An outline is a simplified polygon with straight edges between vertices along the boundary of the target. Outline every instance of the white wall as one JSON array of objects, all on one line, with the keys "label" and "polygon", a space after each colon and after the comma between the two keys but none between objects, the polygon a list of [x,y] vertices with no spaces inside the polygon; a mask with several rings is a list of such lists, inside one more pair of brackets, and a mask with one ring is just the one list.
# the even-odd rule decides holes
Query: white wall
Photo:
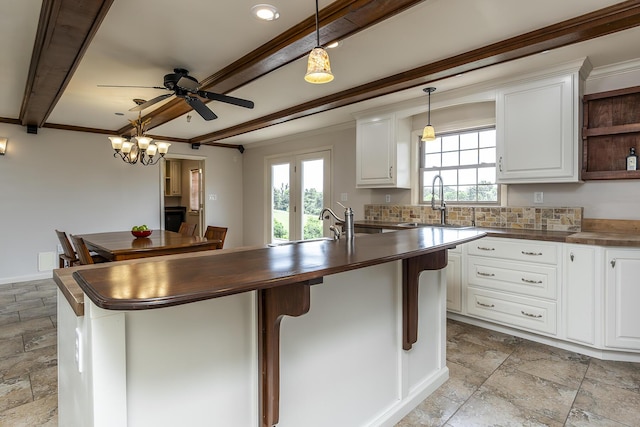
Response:
[{"label": "white wall", "polygon": [[[160,166],[132,166],[114,158],[110,143],[105,135],[40,128],[37,135],[26,133],[26,127],[0,123],[0,135],[9,139],[7,154],[0,157],[0,283],[5,283],[51,276],[51,271],[38,271],[38,253],[57,252],[58,241],[54,232],[55,228],[76,234],[105,231],[128,230],[134,225],[146,223],[150,228],[160,228]],[[173,143],[169,152],[206,156],[206,192],[218,194],[217,201],[206,201],[207,223],[227,223],[230,229],[225,247],[239,246],[242,242],[242,221],[237,213],[242,211],[242,166],[241,155],[237,150],[202,146],[196,153],[188,144]]]},{"label": "white wall", "polygon": [[[270,141],[266,143],[254,144],[247,147],[243,155],[244,167],[244,244],[249,245],[264,244],[265,228],[265,213],[268,208],[267,204],[269,191],[266,170],[265,157],[275,155],[289,155],[299,151],[312,150],[317,148],[332,147],[333,151],[332,158],[333,181],[332,196],[333,201],[339,201],[341,193],[348,193],[348,202],[341,202],[354,208],[354,216],[355,220],[364,218],[364,205],[371,202],[371,189],[355,189],[355,121],[347,126],[340,126],[307,133]],[[333,210],[340,207],[334,203],[330,206]]]}]

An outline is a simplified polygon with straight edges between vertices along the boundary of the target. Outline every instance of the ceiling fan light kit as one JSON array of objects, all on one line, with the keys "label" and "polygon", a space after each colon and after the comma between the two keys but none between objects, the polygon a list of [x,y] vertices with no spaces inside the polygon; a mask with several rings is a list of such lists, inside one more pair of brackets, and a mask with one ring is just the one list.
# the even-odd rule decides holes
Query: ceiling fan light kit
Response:
[{"label": "ceiling fan light kit", "polygon": [[424,141],[434,141],[436,138],[435,134],[435,130],[430,121],[430,99],[431,93],[437,89],[434,87],[429,87],[422,90],[428,94],[428,123],[423,130],[423,134],[421,140]]},{"label": "ceiling fan light kit", "polygon": [[304,78],[307,82],[315,84],[321,84],[331,82],[334,78],[334,77],[331,71],[329,57],[325,49],[321,47],[320,43],[319,28],[319,11],[318,0],[316,0],[316,11],[315,15],[316,31],[316,46],[310,53],[308,58],[307,71]]}]

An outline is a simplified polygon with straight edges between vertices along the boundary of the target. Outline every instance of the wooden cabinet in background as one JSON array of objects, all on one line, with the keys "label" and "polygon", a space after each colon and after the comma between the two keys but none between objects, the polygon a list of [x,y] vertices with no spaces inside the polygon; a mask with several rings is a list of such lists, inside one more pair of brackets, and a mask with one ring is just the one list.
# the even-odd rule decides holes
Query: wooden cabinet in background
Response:
[{"label": "wooden cabinet in background", "polygon": [[167,159],[165,162],[165,196],[181,196],[181,164],[180,160],[171,160]]},{"label": "wooden cabinet in background", "polygon": [[626,157],[629,153],[631,148],[635,148],[636,152],[640,152],[640,86],[586,95],[583,99],[584,107],[584,126],[582,130],[583,150],[583,162],[581,174],[581,180],[628,179],[635,179],[640,178],[640,170],[632,171],[626,171]]}]

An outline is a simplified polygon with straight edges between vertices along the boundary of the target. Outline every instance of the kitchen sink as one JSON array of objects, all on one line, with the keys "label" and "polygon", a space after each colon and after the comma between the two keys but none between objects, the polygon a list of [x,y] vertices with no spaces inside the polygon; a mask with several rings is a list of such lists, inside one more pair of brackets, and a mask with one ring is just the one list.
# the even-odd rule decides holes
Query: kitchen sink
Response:
[{"label": "kitchen sink", "polygon": [[450,224],[430,224],[414,222],[408,222],[404,223],[399,223],[395,226],[402,227],[412,228],[425,227],[445,228],[458,229],[464,229],[473,228],[473,226],[458,225]]}]

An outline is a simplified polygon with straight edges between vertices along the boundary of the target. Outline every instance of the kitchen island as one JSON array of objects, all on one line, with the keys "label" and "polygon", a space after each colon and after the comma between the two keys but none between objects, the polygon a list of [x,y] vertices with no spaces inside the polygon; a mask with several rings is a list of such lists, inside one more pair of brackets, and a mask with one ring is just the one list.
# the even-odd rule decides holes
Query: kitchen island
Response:
[{"label": "kitchen island", "polygon": [[[318,426],[322,425],[373,426],[394,424],[446,380],[448,373],[445,363],[445,281],[441,269],[447,265],[447,248],[483,237],[484,232],[426,227],[396,233],[358,236],[352,241],[316,241],[272,247],[171,256],[54,272],[54,277],[60,288],[58,309],[59,393],[60,425],[144,426],[149,425]],[[81,286],[84,296],[83,316],[78,316],[69,301],[71,279]]]}]

